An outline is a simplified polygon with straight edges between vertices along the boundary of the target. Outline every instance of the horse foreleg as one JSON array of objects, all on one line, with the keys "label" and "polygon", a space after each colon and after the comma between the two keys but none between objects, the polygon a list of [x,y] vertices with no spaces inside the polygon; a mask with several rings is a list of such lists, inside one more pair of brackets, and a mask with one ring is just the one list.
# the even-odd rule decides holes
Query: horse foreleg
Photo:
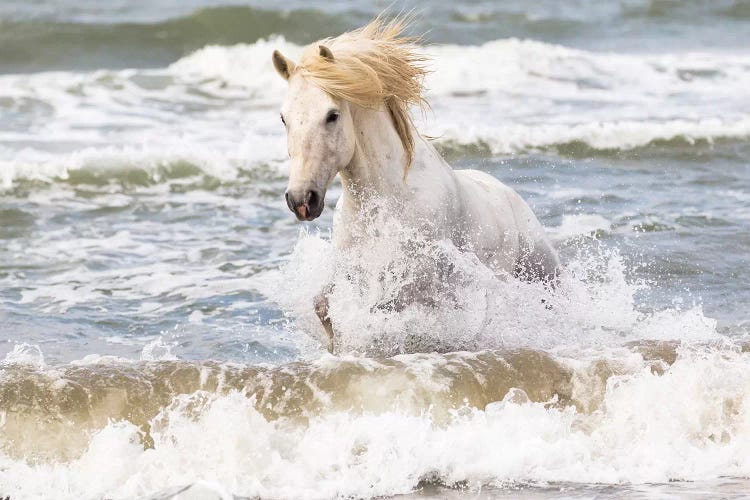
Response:
[{"label": "horse foreleg", "polygon": [[328,296],[332,290],[332,287],[327,287],[314,298],[314,309],[328,337],[328,343],[327,348],[330,353],[333,354],[334,348],[334,334],[331,320],[328,311],[329,307]]}]

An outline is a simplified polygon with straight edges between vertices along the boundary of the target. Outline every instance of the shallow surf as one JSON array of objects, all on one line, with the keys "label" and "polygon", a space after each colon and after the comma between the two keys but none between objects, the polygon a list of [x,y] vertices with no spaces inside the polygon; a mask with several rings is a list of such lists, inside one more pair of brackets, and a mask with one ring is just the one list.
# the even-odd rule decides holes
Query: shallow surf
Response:
[{"label": "shallow surf", "polygon": [[[392,220],[377,220],[381,236],[369,255],[338,255],[330,241],[331,211],[341,188],[333,185],[322,218],[302,229],[285,207],[286,149],[278,108],[285,88],[269,62],[273,48],[294,57],[308,41],[362,24],[374,13],[369,3],[290,3],[286,12],[267,2],[155,1],[109,4],[11,1],[0,5],[0,495],[23,498],[460,498],[536,498],[744,496],[750,475],[749,267],[750,233],[750,55],[745,48],[750,22],[742,1],[701,2],[465,3],[427,7],[415,29],[430,31],[423,50],[434,59],[426,84],[432,109],[414,118],[456,168],[479,168],[501,179],[527,198],[559,248],[567,269],[556,291],[495,276],[474,259],[444,242],[426,244]],[[435,284],[435,307],[414,305],[396,313],[385,306],[411,278],[412,259],[450,261],[450,284]],[[336,357],[324,352],[310,298],[328,281],[337,283],[330,308],[340,332]]]}]

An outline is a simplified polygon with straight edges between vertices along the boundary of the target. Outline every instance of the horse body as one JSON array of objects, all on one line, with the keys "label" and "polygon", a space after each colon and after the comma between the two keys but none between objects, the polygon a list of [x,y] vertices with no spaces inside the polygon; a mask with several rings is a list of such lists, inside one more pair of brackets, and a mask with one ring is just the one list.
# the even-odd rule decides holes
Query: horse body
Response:
[{"label": "horse body", "polygon": [[[412,227],[429,240],[451,240],[460,250],[473,253],[496,274],[508,274],[527,279],[552,281],[558,273],[559,261],[540,224],[530,208],[517,193],[490,175],[476,170],[454,171],[429,142],[417,133],[408,115],[408,105],[424,102],[422,82],[425,72],[421,65],[423,59],[401,35],[404,26],[398,20],[388,25],[377,19],[365,28],[324,41],[329,45],[312,45],[306,51],[299,66],[275,51],[273,59],[276,70],[289,82],[289,91],[282,107],[282,120],[286,125],[290,160],[290,176],[286,197],[288,206],[300,220],[311,220],[319,216],[324,207],[325,192],[336,175],[340,175],[344,189],[334,217],[334,244],[341,249],[357,247],[364,251],[374,235],[371,227],[373,211],[386,209],[398,215],[400,224]],[[315,298],[315,308],[329,337],[329,350],[333,345],[333,328],[327,312],[326,286],[323,294]]]},{"label": "horse body", "polygon": [[405,153],[385,111],[360,108],[352,112],[354,129],[357,133],[357,142],[352,160],[340,173],[344,190],[336,208],[333,231],[334,241],[338,249],[366,243],[369,233],[360,225],[368,223],[367,212],[369,206],[387,206],[398,210],[402,224],[409,224],[431,239],[448,239],[460,249],[476,254],[479,260],[495,272],[513,275],[522,274],[546,280],[553,278],[559,266],[557,256],[542,227],[530,208],[516,192],[488,174],[475,170],[453,170],[426,139],[416,134],[414,155],[408,176],[404,178],[402,167]]}]

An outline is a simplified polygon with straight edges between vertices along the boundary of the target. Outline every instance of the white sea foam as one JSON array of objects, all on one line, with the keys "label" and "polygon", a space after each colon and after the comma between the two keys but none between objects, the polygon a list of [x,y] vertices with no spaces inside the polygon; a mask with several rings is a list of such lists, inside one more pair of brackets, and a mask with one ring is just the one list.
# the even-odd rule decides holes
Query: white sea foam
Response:
[{"label": "white sea foam", "polygon": [[127,498],[144,496],[199,482],[217,494],[286,499],[367,498],[411,492],[423,479],[451,485],[460,482],[475,491],[484,485],[503,486],[512,483],[580,482],[609,484],[707,480],[722,477],[747,477],[750,472],[750,415],[750,358],[734,351],[685,351],[665,374],[659,376],[646,367],[609,379],[600,412],[585,413],[570,407],[528,402],[520,391],[511,391],[505,400],[482,408],[459,408],[448,422],[434,421],[429,411],[419,415],[394,412],[359,414],[323,410],[307,422],[265,419],[240,392],[219,396],[199,392],[178,398],[150,423],[155,447],[145,450],[138,441],[139,429],[129,423],[113,422],[92,436],[87,450],[80,458],[61,463],[28,463],[0,454],[0,490],[14,498]]},{"label": "white sea foam", "polygon": [[[402,273],[416,260],[404,260],[400,238],[415,236],[393,224],[386,230],[357,270],[344,263],[337,280],[332,246],[325,235],[303,233],[286,269],[266,277],[265,287],[277,286],[275,297],[298,319],[297,326],[317,328],[310,299],[331,276],[340,288],[332,301],[332,314],[345,351],[363,352],[372,346],[387,354],[413,345],[402,329],[422,335],[422,342],[471,347],[548,348],[557,353],[557,361],[580,371],[592,346],[599,356],[625,342],[638,339],[683,340],[677,361],[660,375],[634,351],[615,358],[619,374],[606,378],[606,387],[597,390],[597,412],[551,403],[530,402],[520,389],[510,391],[504,400],[483,407],[459,406],[448,420],[436,418],[432,407],[419,407],[420,395],[404,398],[413,405],[347,412],[332,404],[326,389],[308,384],[317,401],[305,419],[270,419],[258,411],[245,392],[216,394],[200,392],[179,396],[149,423],[154,448],[143,449],[141,428],[128,422],[112,422],[90,434],[86,451],[79,457],[58,461],[27,461],[0,451],[0,491],[14,498],[135,498],[166,492],[195,483],[204,495],[231,495],[289,499],[367,498],[411,492],[424,480],[451,485],[461,482],[473,490],[512,483],[578,482],[611,484],[701,480],[750,474],[750,426],[746,409],[750,406],[750,356],[733,347],[713,351],[694,343],[719,339],[716,322],[704,316],[699,308],[640,312],[633,296],[641,285],[628,282],[617,253],[589,253],[572,260],[558,294],[551,296],[537,286],[496,279],[471,257],[443,245],[425,246],[415,259],[431,258],[436,250],[460,271],[456,303],[441,310],[413,308],[401,313],[369,309],[383,299],[382,293],[366,285],[382,278],[374,273],[380,258],[393,261],[391,287],[403,286]],[[405,394],[415,388],[439,393],[447,387],[435,373],[443,361],[439,355],[422,356],[397,356],[416,379],[404,388],[402,379],[394,379],[395,390]],[[159,337],[143,349],[142,360],[171,360],[172,341]],[[317,363],[323,368],[353,362],[351,357],[324,356]],[[120,359],[93,357],[75,364],[81,367],[124,362]],[[575,380],[578,400],[586,401],[587,380]],[[378,394],[362,380],[361,394]],[[350,283],[353,272],[360,273],[357,290]],[[376,360],[356,359],[363,366],[378,364]],[[548,299],[548,310],[539,299]]]},{"label": "white sea foam", "polygon": [[146,344],[143,348],[141,354],[141,361],[163,361],[178,360],[177,356],[171,350],[176,346],[177,342],[171,341],[165,341],[161,335],[160,337]]},{"label": "white sea foam", "polygon": [[606,231],[610,230],[612,225],[610,221],[600,215],[592,214],[583,214],[567,215],[563,216],[560,226],[551,229],[551,235],[557,240],[563,240],[578,236],[594,236],[599,231]]},{"label": "white sea foam", "polygon": [[[224,46],[207,46],[183,58],[169,66],[168,70],[170,74],[176,75],[185,80],[201,83],[210,80],[227,85],[221,92],[232,92],[238,97],[266,100],[276,104],[283,98],[286,88],[285,84],[272,67],[270,56],[274,50],[279,50],[288,57],[298,60],[302,53],[302,47],[286,41],[283,37],[275,37],[268,40],[260,40],[252,44],[242,44],[228,47]],[[246,91],[239,94],[238,87]]]},{"label": "white sea foam", "polygon": [[538,125],[510,124],[499,126],[474,125],[460,126],[445,126],[439,130],[439,140],[463,144],[479,144],[487,146],[494,154],[506,154],[515,152],[544,149],[548,147],[576,143],[584,144],[593,149],[606,150],[625,150],[645,146],[655,141],[670,141],[679,139],[690,145],[701,140],[711,143],[718,139],[742,139],[750,136],[750,116],[743,116],[736,119],[709,118],[693,120],[639,121],[633,120],[618,121],[614,120],[596,121],[580,124],[544,124]]},{"label": "white sea foam", "polygon": [[[89,147],[67,154],[56,154],[27,149],[14,153],[12,160],[0,161],[0,189],[10,189],[17,180],[43,181],[68,180],[73,172],[84,172],[101,182],[118,178],[127,179],[127,174],[134,171],[144,171],[149,183],[158,183],[174,177],[180,166],[188,165],[202,174],[216,178],[225,182],[235,180],[242,170],[252,171],[258,164],[278,166],[276,160],[281,155],[272,147],[265,149],[251,143],[261,139],[248,136],[227,150],[221,150],[197,146],[194,142],[177,141],[172,144],[143,144],[135,146],[120,146]],[[248,149],[259,152],[249,161]],[[284,172],[283,167],[279,166],[279,171]]]},{"label": "white sea foam", "polygon": [[[431,46],[424,49],[434,60],[426,84],[433,111],[416,118],[420,130],[444,143],[487,146],[495,155],[580,143],[595,149],[631,149],[659,140],[712,141],[722,138],[750,137],[750,108],[742,98],[750,84],[750,56],[716,53],[696,53],[652,55],[587,52],[539,42],[510,39],[489,42],[479,46]],[[242,170],[285,163],[285,138],[276,113],[287,87],[270,65],[270,52],[276,47],[297,58],[302,48],[277,37],[248,44],[227,47],[211,46],[199,50],[164,69],[107,71],[0,76],[0,96],[35,108],[27,123],[0,132],[0,187],[9,188],[19,179],[42,180],[66,179],[73,170],[92,171],[106,177],[106,172],[143,168],[157,183],[177,163],[187,163],[214,177],[230,181]]]},{"label": "white sea foam", "polygon": [[[651,55],[589,52],[530,40],[504,39],[485,43],[479,46],[449,45],[431,45],[423,50],[431,59],[431,72],[426,83],[430,97],[476,95],[481,92],[502,91],[521,96],[553,97],[580,100],[593,99],[621,103],[632,99],[656,101],[679,90],[722,96],[731,88],[738,90],[750,84],[750,73],[747,69],[750,57],[744,55],[713,53],[696,53]],[[171,73],[198,79],[215,79],[230,85],[238,85],[264,96],[282,98],[285,85],[269,63],[269,54],[277,48],[294,60],[299,58],[303,47],[287,42],[282,36],[254,43],[228,47],[210,46],[186,56],[169,67]]]},{"label": "white sea foam", "polygon": [[39,369],[43,369],[46,365],[44,360],[44,356],[39,346],[26,343],[16,343],[10,353],[9,351],[0,363],[0,366],[4,366],[21,365],[33,367]]}]

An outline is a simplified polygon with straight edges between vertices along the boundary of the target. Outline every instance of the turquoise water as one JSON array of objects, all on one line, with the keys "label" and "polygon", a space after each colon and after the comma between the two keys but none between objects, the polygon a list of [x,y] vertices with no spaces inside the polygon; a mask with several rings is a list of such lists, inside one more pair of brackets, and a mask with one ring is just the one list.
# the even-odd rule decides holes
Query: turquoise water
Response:
[{"label": "turquoise water", "polygon": [[[466,256],[445,249],[463,274],[455,304],[388,314],[370,308],[380,297],[362,288],[337,319],[345,345],[340,359],[326,355],[309,301],[336,260],[328,237],[339,186],[331,188],[322,217],[309,225],[296,222],[283,200],[287,173],[285,135],[277,113],[286,88],[269,63],[275,47],[294,58],[306,43],[359,26],[386,6],[366,2],[273,2],[10,0],[0,4],[0,360],[0,494],[18,498],[166,498],[191,485],[203,495],[278,498],[486,495],[542,497],[743,495],[750,470],[748,319],[750,224],[750,4],[744,1],[458,2],[442,5],[397,4],[419,13],[412,32],[422,33],[433,71],[426,81],[431,110],[414,116],[418,127],[456,168],[480,168],[520,191],[548,230],[569,272],[550,309],[536,308],[541,290],[496,279]],[[391,256],[396,270],[408,270],[410,259],[384,242],[372,252]]]}]

